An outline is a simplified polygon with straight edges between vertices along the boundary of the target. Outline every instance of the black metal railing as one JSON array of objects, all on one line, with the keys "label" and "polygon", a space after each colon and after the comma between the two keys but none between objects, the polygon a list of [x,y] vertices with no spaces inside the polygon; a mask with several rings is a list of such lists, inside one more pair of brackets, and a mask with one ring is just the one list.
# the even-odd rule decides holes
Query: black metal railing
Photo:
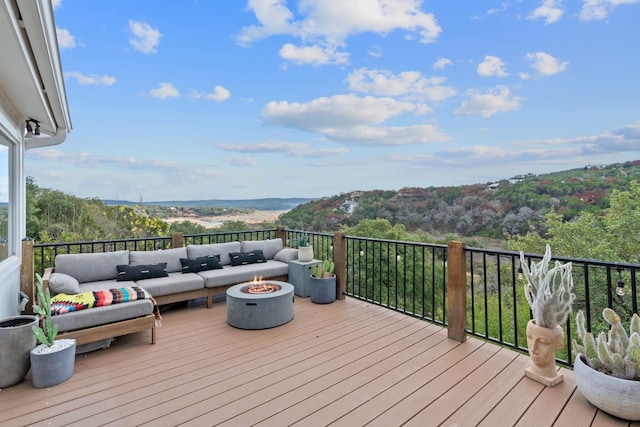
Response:
[{"label": "black metal railing", "polygon": [[[448,249],[445,245],[345,236],[336,243],[334,234],[319,233],[296,230],[271,229],[184,235],[179,241],[182,245],[222,243],[232,241],[268,239],[282,236],[285,246],[292,247],[301,235],[306,234],[314,248],[314,258],[335,261],[334,255],[344,256],[344,269],[345,295],[442,325],[448,326],[447,272]],[[519,252],[465,248],[467,303],[467,334],[526,353],[526,325],[531,315],[524,293],[525,280],[522,276]],[[554,256],[552,261],[573,262],[574,292],[576,296],[571,317],[565,325],[565,347],[556,355],[559,363],[568,366],[572,364],[571,343],[577,310],[583,310],[588,329],[594,331],[609,330],[600,313],[606,306],[615,309],[626,324],[633,313],[638,313],[638,275],[640,265]],[[86,242],[34,244],[35,271],[41,274],[54,264],[55,254],[66,253],[103,252],[121,250],[146,250],[167,249],[172,246],[172,237],[149,238]],[[542,259],[542,254],[524,254],[527,264]],[[335,244],[342,245],[336,252]]]}]

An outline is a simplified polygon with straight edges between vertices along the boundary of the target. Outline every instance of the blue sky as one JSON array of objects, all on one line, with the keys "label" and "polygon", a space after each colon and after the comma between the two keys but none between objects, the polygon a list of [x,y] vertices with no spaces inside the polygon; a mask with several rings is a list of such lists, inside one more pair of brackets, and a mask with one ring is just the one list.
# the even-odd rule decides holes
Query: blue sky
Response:
[{"label": "blue sky", "polygon": [[640,158],[640,87],[639,80],[640,0],[430,1],[406,0],[258,0],[108,1],[56,0],[54,10],[73,128],[66,142],[58,146],[28,151],[25,170],[40,185],[80,196],[138,201],[286,197],[321,197],[359,190],[458,185],[489,182],[525,173],[541,173]]}]

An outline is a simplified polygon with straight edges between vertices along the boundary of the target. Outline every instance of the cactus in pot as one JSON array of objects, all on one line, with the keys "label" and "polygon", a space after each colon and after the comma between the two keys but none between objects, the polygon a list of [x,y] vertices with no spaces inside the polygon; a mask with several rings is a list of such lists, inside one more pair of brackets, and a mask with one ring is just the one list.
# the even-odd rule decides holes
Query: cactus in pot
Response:
[{"label": "cactus in pot", "polygon": [[575,353],[581,353],[585,355],[584,361],[592,368],[608,375],[623,379],[640,381],[640,318],[637,313],[633,314],[629,328],[629,336],[624,328],[617,313],[612,308],[605,308],[602,314],[604,319],[611,326],[608,333],[600,332],[596,338],[593,333],[587,331],[585,318],[583,312],[579,311],[576,316],[577,336],[581,343],[574,339],[572,341],[572,346]]},{"label": "cactus in pot", "polygon": [[324,260],[321,264],[311,266],[310,270],[313,277],[320,278],[329,278],[333,277],[335,268],[334,262],[328,260]]}]

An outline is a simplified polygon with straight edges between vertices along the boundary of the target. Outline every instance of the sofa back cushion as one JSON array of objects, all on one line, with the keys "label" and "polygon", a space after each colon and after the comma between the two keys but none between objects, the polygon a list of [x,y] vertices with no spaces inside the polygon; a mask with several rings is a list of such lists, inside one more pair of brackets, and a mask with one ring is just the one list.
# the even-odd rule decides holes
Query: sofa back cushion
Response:
[{"label": "sofa back cushion", "polygon": [[60,254],[55,257],[55,272],[65,274],[73,277],[80,283],[114,279],[118,277],[117,265],[129,264],[129,250],[98,253],[70,254]]},{"label": "sofa back cushion", "polygon": [[281,238],[274,239],[261,240],[249,241],[243,241],[241,245],[241,252],[250,252],[256,250],[262,250],[264,257],[268,260],[273,259],[276,254],[283,248],[283,242]]},{"label": "sofa back cushion", "polygon": [[220,255],[220,265],[231,265],[231,260],[229,254],[231,252],[241,252],[241,243],[236,241],[235,242],[219,243],[215,244],[193,245],[187,245],[187,252],[188,258],[194,259],[195,258],[213,255]]},{"label": "sofa back cushion", "polygon": [[166,268],[168,273],[177,272],[182,271],[182,265],[179,258],[187,258],[187,249],[183,247],[181,248],[177,248],[164,250],[142,251],[131,251],[129,257],[129,263],[132,265],[144,265],[166,263]]}]

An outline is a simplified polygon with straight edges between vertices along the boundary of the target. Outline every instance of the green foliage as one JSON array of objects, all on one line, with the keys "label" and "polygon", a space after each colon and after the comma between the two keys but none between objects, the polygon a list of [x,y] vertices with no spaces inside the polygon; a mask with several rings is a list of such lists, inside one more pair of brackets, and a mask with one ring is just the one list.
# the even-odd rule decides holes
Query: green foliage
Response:
[{"label": "green foliage", "polygon": [[107,206],[97,199],[83,199],[55,190],[38,187],[32,178],[27,178],[26,211],[27,235],[39,243],[73,241],[103,240],[166,235],[169,230],[169,224],[159,219],[153,218],[141,206]]},{"label": "green foliage", "polygon": [[309,246],[309,238],[307,233],[303,233],[296,239],[295,244],[298,248],[302,247],[306,247]]},{"label": "green foliage", "polygon": [[43,281],[41,276],[36,273],[36,287],[38,298],[38,304],[33,306],[34,312],[40,316],[41,325],[33,326],[32,329],[38,341],[39,342],[49,347],[53,345],[58,332],[58,326],[51,323],[51,301],[50,292],[48,288],[43,292]]},{"label": "green foliage", "polygon": [[334,262],[328,260],[324,260],[321,264],[311,266],[310,271],[311,271],[311,275],[317,278],[329,278],[333,277],[335,268]]},{"label": "green foliage", "polygon": [[610,327],[608,334],[600,332],[596,340],[593,334],[587,331],[585,318],[583,312],[579,311],[576,317],[576,331],[578,340],[572,340],[572,345],[574,352],[584,354],[588,365],[601,372],[619,378],[633,380],[640,380],[640,318],[636,312],[632,317],[629,328],[629,336],[621,323],[620,318],[615,311],[606,307],[601,314]]}]

